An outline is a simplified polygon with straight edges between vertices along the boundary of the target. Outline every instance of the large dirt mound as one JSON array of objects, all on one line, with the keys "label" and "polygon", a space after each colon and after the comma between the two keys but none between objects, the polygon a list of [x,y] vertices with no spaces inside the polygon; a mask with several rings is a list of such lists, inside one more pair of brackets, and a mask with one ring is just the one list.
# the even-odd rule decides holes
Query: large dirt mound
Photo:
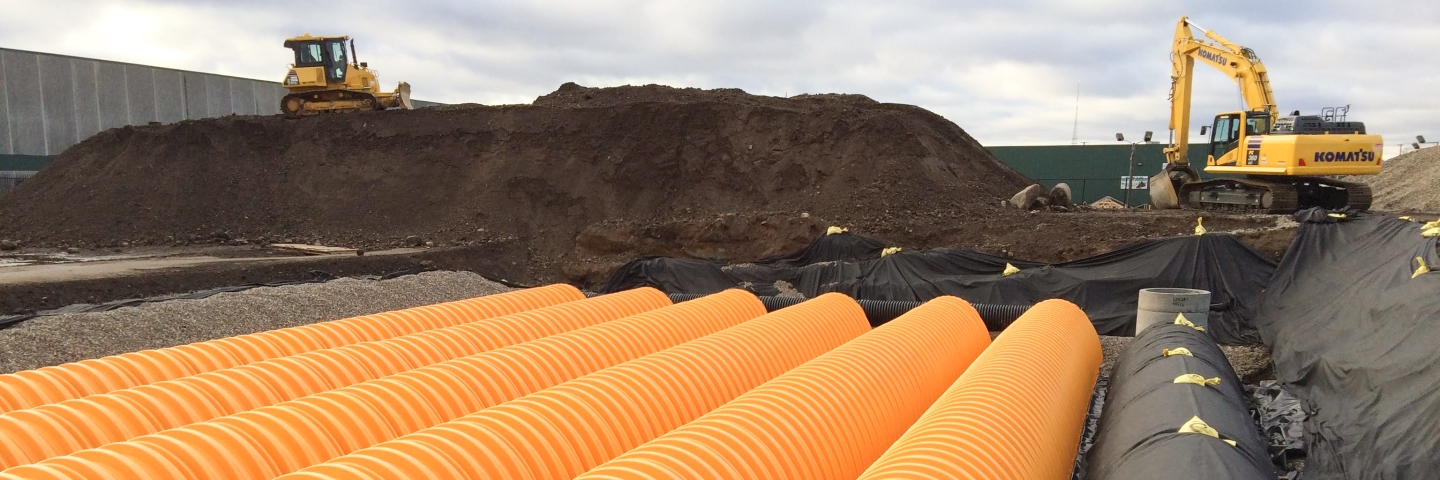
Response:
[{"label": "large dirt mound", "polygon": [[[109,246],[181,243],[242,238],[252,241],[302,241],[365,247],[390,245],[414,235],[446,246],[508,239],[529,244],[531,262],[571,255],[577,234],[591,224],[760,212],[806,212],[837,223],[939,210],[960,218],[982,216],[1030,181],[996,160],[958,126],[919,107],[879,103],[859,95],[812,95],[784,98],[753,96],[738,90],[679,89],[657,86],[594,89],[568,84],[530,105],[489,107],[478,105],[291,119],[276,117],[232,117],[105,131],[64,152],[54,163],[0,201],[0,238],[22,239],[27,245]],[[551,264],[532,278],[552,279],[559,268]]]},{"label": "large dirt mound", "polygon": [[1429,147],[1401,155],[1384,162],[1381,174],[1373,177],[1357,177],[1356,180],[1368,182],[1372,187],[1374,198],[1372,209],[1377,211],[1415,213],[1440,213],[1440,190],[1435,187],[1440,184],[1440,148]]}]

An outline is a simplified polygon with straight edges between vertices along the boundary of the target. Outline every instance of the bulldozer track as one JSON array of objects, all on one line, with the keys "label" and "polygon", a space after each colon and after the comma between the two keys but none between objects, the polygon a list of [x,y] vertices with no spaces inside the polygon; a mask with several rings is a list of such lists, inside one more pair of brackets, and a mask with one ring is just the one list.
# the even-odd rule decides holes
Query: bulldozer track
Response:
[{"label": "bulldozer track", "polygon": [[308,116],[326,113],[344,113],[378,109],[379,104],[375,96],[368,93],[336,89],[305,92],[287,95],[281,99],[281,111],[286,115],[292,117]]}]

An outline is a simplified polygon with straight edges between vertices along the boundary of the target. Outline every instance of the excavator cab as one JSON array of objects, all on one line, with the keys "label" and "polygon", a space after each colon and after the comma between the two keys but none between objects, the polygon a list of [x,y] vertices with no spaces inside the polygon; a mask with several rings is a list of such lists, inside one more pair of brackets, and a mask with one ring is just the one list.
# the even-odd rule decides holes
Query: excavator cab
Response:
[{"label": "excavator cab", "polygon": [[[1270,121],[1268,112],[1252,111],[1250,112],[1234,112],[1217,115],[1213,124],[1209,156],[1207,165],[1237,165],[1240,158],[1232,158],[1229,154],[1234,151],[1243,144],[1248,144],[1249,138],[1270,134]],[[1258,149],[1244,152],[1244,165],[1257,165],[1259,158]]]},{"label": "excavator cab", "polygon": [[298,116],[332,112],[346,112],[395,108],[410,109],[409,85],[402,81],[394,92],[380,92],[377,74],[364,63],[355,60],[354,41],[345,36],[313,36],[306,34],[285,40],[284,47],[292,50],[295,59],[282,84],[290,93],[281,100],[281,111],[290,116]]}]

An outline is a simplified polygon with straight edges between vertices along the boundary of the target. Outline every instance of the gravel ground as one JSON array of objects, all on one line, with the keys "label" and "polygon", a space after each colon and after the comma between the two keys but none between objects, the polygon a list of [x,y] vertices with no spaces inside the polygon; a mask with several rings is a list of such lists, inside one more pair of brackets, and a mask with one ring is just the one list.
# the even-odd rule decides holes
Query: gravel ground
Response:
[{"label": "gravel ground", "polygon": [[[1247,346],[1227,346],[1221,345],[1221,349],[1235,370],[1242,383],[1252,384],[1261,380],[1274,379],[1274,374],[1269,349],[1263,345]],[[1133,339],[1129,337],[1100,336],[1104,359],[1101,368],[1101,374],[1109,375],[1118,356]]]},{"label": "gravel ground", "polygon": [[1433,187],[1440,179],[1440,169],[1435,168],[1440,162],[1440,148],[1429,147],[1401,155],[1384,162],[1381,174],[1371,177],[1351,177],[1350,180],[1366,182],[1372,186],[1373,199],[1372,210],[1388,212],[1421,212],[1440,213],[1440,191]]},{"label": "gravel ground", "polygon": [[318,284],[258,288],[234,293],[223,293],[204,299],[167,301],[103,312],[59,315],[34,319],[0,332],[0,374],[140,350],[166,347],[218,338],[463,299],[512,290],[470,272],[428,272],[381,281],[344,278]]}]

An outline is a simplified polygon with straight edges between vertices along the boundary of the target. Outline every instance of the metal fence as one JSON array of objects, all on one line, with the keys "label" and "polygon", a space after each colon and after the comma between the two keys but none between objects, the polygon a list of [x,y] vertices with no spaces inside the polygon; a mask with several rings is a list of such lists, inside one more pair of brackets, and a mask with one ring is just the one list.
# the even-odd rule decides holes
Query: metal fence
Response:
[{"label": "metal fence", "polygon": [[8,193],[25,180],[30,178],[37,172],[33,171],[0,171],[0,195]]}]

